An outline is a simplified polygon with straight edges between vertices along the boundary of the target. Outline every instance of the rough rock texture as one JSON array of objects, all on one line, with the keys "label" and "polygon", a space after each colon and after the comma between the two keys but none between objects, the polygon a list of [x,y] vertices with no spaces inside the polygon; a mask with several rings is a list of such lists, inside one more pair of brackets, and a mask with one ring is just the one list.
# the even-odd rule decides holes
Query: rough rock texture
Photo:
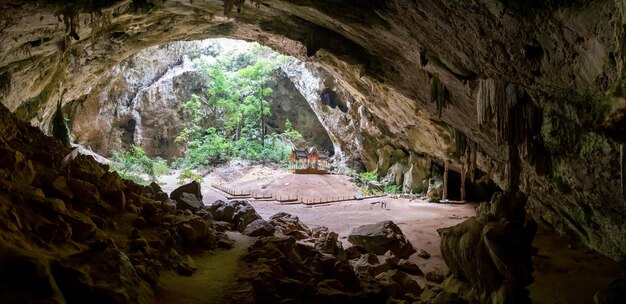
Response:
[{"label": "rough rock texture", "polygon": [[298,243],[291,237],[267,237],[258,239],[249,249],[248,253],[244,258],[247,267],[242,267],[243,271],[238,274],[237,287],[232,298],[234,303],[386,303],[395,299],[399,300],[409,293],[419,294],[421,290],[416,282],[399,272],[394,272],[375,278],[368,272],[357,275],[350,265],[331,254],[324,254],[309,245]]},{"label": "rough rock texture", "polygon": [[311,237],[311,231],[305,224],[300,221],[298,217],[284,212],[280,212],[275,214],[270,217],[270,223],[276,228],[276,232],[285,236],[291,236],[298,240],[309,238]]},{"label": "rough rock texture", "polygon": [[[329,136],[327,130],[311,107],[307,100],[294,84],[292,79],[285,72],[282,67],[275,70],[270,80],[267,85],[274,91],[268,96],[270,109],[272,114],[268,119],[267,125],[281,132],[285,131],[285,120],[289,119],[294,129],[302,135],[306,145],[311,146],[315,146],[319,149],[329,151],[333,156],[334,152],[334,147],[333,142]],[[314,96],[319,99],[321,93],[319,90]],[[306,68],[314,69],[315,67],[310,66]]]},{"label": "rough rock texture", "polygon": [[374,224],[364,225],[354,228],[350,233],[347,240],[354,245],[363,248],[369,252],[381,255],[389,251],[398,257],[403,258],[407,258],[416,251],[397,225],[391,221],[385,221]]},{"label": "rough rock texture", "polygon": [[215,248],[215,233],[211,220],[197,215],[187,215],[176,207],[160,190],[158,185],[143,186],[124,180],[90,157],[81,155],[72,160],[65,168],[61,168],[61,161],[70,151],[61,142],[46,136],[39,130],[18,121],[4,106],[0,104],[0,144],[3,152],[0,164],[0,256],[0,303],[78,303],[98,301],[105,303],[152,303],[152,288],[156,287],[161,269],[173,269],[182,262],[186,252]]},{"label": "rough rock texture", "polygon": [[[244,232],[250,224],[258,220],[262,220],[261,216],[254,209],[247,200],[235,200],[227,202],[219,200],[210,205],[208,209],[211,215],[215,220],[228,222],[233,225],[234,228],[240,232]],[[259,230],[259,234],[261,230],[268,232],[271,231],[270,235],[274,233],[274,226],[263,220],[263,222],[257,222],[256,227],[252,228],[248,232]]]},{"label": "rough rock texture", "polygon": [[[524,288],[532,282],[531,244],[536,230],[536,223],[525,220],[524,207],[527,198],[521,193],[496,193],[490,203],[481,204],[475,216],[453,227],[439,229],[442,254],[452,274],[461,281],[477,291],[472,294],[466,294],[462,296],[469,301],[505,303],[530,303],[529,292]],[[428,273],[426,279],[433,280],[430,276]]]},{"label": "rough rock texture", "polygon": [[198,182],[194,181],[193,181],[189,183],[181,186],[173,190],[170,194],[170,198],[173,200],[177,201],[181,198],[184,193],[187,193],[193,195],[201,202],[203,197],[201,191],[201,186]]},{"label": "rough rock texture", "polygon": [[[624,72],[624,8],[619,1],[503,1],[499,0],[347,2],[276,0],[258,7],[245,3],[238,14],[232,8],[224,10],[224,1],[114,1],[96,2],[4,0],[0,12],[0,92],[4,104],[21,118],[45,129],[59,98],[64,104],[80,98],[97,85],[114,65],[141,49],[166,42],[221,36],[255,40],[302,59],[309,55],[312,64],[322,66],[350,92],[355,102],[346,102],[346,112],[329,97],[324,103],[335,106],[329,120],[350,135],[345,151],[354,152],[367,169],[374,169],[377,162],[376,150],[386,145],[449,160],[453,171],[460,172],[463,160],[453,152],[453,134],[458,130],[466,136],[476,156],[476,167],[487,174],[504,189],[508,149],[499,143],[498,112],[490,96],[502,98],[507,87],[525,104],[537,107],[532,130],[525,135],[527,149],[522,154],[520,190],[528,195],[527,209],[533,217],[561,232],[573,232],[589,246],[619,261],[626,261],[626,228],[623,224],[626,205],[620,186],[619,143],[624,143],[624,90],[614,90],[621,86]],[[339,133],[329,130],[331,138]]]},{"label": "rough rock texture", "polygon": [[149,48],[124,60],[107,73],[96,87],[84,97],[66,105],[66,111],[69,117],[75,141],[91,148],[94,152],[109,157],[113,151],[125,150],[132,145],[141,146],[150,157],[159,156],[170,161],[182,155],[184,146],[174,141],[187,124],[188,119],[180,107],[194,94],[202,93],[206,88],[204,76],[194,69],[187,54],[194,52],[195,56],[219,51],[199,42],[174,42]]},{"label": "rough rock texture", "polygon": [[253,236],[271,236],[274,234],[275,230],[274,226],[273,226],[266,221],[262,219],[257,219],[246,226],[242,233],[246,235]]}]

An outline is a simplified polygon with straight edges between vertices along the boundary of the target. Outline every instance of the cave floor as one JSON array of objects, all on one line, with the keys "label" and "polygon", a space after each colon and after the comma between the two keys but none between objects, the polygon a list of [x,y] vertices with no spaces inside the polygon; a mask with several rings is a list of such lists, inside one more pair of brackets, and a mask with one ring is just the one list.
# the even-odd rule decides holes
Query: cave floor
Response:
[{"label": "cave floor", "polygon": [[[311,228],[318,226],[325,226],[338,234],[345,247],[350,245],[347,241],[347,236],[353,228],[365,224],[369,224],[385,220],[391,220],[396,223],[418,251],[422,248],[432,256],[428,259],[424,259],[415,254],[408,259],[419,265],[424,273],[434,271],[445,274],[448,270],[439,248],[440,238],[436,229],[455,225],[474,215],[477,204],[435,204],[420,200],[399,199],[387,197],[310,206],[299,204],[281,204],[276,201],[250,201],[258,212],[265,220],[277,212],[286,212],[297,216]],[[540,228],[533,244],[539,251],[533,258],[535,282],[529,287],[533,303],[557,304],[564,303],[593,303],[593,294],[619,276],[621,268],[619,264],[565,238]],[[226,182],[232,189],[284,196],[289,195],[314,199],[347,195],[352,196],[360,190],[350,182],[348,176],[330,175],[294,175],[281,168],[256,165],[235,164],[225,168],[219,168],[206,175],[203,181],[203,200],[205,204],[210,204],[219,199],[226,200],[224,193],[210,187],[211,183]],[[168,193],[177,187],[176,173],[161,178],[162,189]],[[422,285],[435,283],[425,281],[424,276],[413,276]],[[382,199],[388,202],[387,208],[382,209],[379,204],[371,204]]]},{"label": "cave floor", "polygon": [[198,256],[192,256],[197,268],[192,276],[188,277],[179,275],[173,271],[164,272],[160,275],[159,282],[159,287],[155,295],[155,304],[195,304],[199,303],[214,304],[219,304],[228,302],[228,298],[233,283],[236,278],[240,264],[240,259],[247,253],[247,249],[251,243],[253,238],[234,232],[227,232],[228,237],[235,241],[233,249],[227,250],[220,250],[213,252],[204,253]]}]

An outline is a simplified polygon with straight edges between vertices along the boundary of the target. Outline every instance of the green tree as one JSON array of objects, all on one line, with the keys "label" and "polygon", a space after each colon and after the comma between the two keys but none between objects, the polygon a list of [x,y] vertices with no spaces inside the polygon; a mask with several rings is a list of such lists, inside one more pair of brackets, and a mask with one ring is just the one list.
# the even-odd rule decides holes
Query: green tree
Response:
[{"label": "green tree", "polygon": [[[182,107],[191,119],[190,124],[177,136],[177,141],[186,143],[187,149],[184,157],[176,161],[175,165],[182,168],[195,168],[221,162],[233,156],[253,160],[285,161],[291,148],[282,139],[286,137],[292,141],[302,136],[290,126],[284,137],[277,134],[268,134],[266,120],[271,114],[267,98],[273,91],[267,86],[273,72],[286,57],[280,55],[266,48],[257,45],[245,51],[234,51],[209,64],[205,62],[197,61],[195,66],[206,75],[208,90],[201,96],[193,96]],[[206,128],[201,126],[211,126]]]}]

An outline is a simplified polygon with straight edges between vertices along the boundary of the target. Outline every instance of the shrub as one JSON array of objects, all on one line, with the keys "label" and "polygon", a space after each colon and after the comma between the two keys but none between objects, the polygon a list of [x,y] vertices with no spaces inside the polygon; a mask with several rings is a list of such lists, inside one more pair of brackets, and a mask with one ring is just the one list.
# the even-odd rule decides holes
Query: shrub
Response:
[{"label": "shrub", "polygon": [[190,169],[184,169],[181,173],[177,178],[178,180],[178,184],[181,185],[189,183],[192,181],[197,181],[195,182],[201,183],[203,179],[204,178],[200,175],[194,172]]},{"label": "shrub", "polygon": [[[110,167],[111,171],[117,172],[122,178],[128,179],[140,184],[147,184],[151,181],[156,181],[159,176],[169,173],[169,167],[166,161],[158,157],[153,159],[146,155],[144,150],[140,147],[134,145],[122,153],[117,151],[113,152],[111,159]],[[148,176],[149,180],[145,180],[144,176]]]}]

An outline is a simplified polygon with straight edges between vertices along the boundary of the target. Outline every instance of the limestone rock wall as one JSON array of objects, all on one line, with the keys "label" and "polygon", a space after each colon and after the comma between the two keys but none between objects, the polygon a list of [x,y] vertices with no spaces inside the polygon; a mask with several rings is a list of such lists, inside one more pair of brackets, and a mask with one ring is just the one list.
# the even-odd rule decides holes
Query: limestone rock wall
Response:
[{"label": "limestone rock wall", "polygon": [[169,44],[150,48],[124,61],[110,71],[106,77],[84,98],[73,101],[67,106],[71,124],[71,129],[76,142],[90,147],[97,153],[108,156],[114,151],[124,150],[133,145],[141,146],[149,155],[171,160],[182,155],[184,146],[174,141],[187,124],[181,105],[193,95],[203,92],[205,88],[205,78],[195,70],[186,54],[198,46],[193,43],[176,42]]}]

